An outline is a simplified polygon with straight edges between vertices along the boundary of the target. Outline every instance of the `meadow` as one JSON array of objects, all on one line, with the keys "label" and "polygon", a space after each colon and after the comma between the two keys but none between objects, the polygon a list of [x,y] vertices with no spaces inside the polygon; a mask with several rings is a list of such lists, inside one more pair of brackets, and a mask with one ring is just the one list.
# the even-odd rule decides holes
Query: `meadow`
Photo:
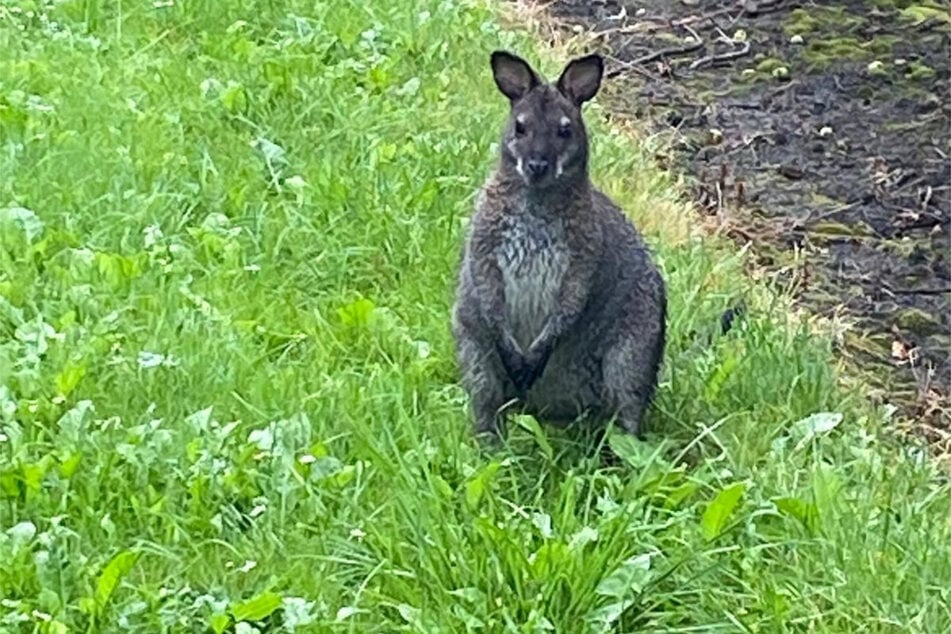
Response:
[{"label": "meadow", "polygon": [[[498,46],[516,50],[551,75],[564,62],[524,32],[502,27],[497,7],[463,0],[323,2],[5,0],[0,15],[0,632],[75,632],[951,632],[951,485],[921,451],[894,438],[892,412],[869,404],[860,387],[844,388],[824,325],[790,308],[782,288],[750,274],[744,254],[704,233],[679,195],[680,182],[652,164],[652,139],[608,125],[597,102],[585,110],[593,133],[593,179],[619,200],[648,238],[670,287],[669,346],[646,443],[612,431],[607,440],[620,462],[603,462],[595,432],[549,428],[525,416],[513,421],[506,448],[486,453],[474,442],[449,335],[449,314],[462,238],[476,189],[492,166],[507,105],[492,83],[487,54]],[[728,334],[718,334],[719,316],[740,297],[750,308]]]}]

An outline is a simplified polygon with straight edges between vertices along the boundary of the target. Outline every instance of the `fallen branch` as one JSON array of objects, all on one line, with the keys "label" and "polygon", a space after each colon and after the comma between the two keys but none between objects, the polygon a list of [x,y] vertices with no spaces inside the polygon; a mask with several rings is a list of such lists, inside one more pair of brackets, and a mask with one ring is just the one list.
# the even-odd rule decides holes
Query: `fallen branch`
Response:
[{"label": "fallen branch", "polygon": [[610,79],[618,76],[629,70],[634,72],[654,81],[658,81],[659,79],[656,75],[638,66],[633,62],[628,62],[617,58],[611,55],[606,55],[607,59],[619,65],[619,67],[605,74],[605,79]]},{"label": "fallen branch", "polygon": [[671,26],[676,27],[682,27],[687,25],[710,20],[721,15],[728,14],[736,8],[733,7],[726,8],[722,8],[712,12],[700,15],[691,16],[670,22]]},{"label": "fallen branch", "polygon": [[609,79],[622,74],[628,70],[636,69],[638,67],[661,58],[687,54],[698,50],[704,46],[703,40],[681,47],[670,47],[659,50],[631,61],[616,60],[625,66],[612,70],[605,74],[605,78]]},{"label": "fallen branch", "polygon": [[748,55],[751,50],[751,44],[746,40],[739,49],[723,53],[710,55],[696,60],[690,64],[689,69],[694,70],[709,63],[714,63],[732,60]]},{"label": "fallen branch", "polygon": [[941,288],[899,289],[893,289],[885,288],[886,291],[894,295],[938,295],[951,293],[951,286]]},{"label": "fallen branch", "polygon": [[640,23],[605,29],[598,31],[592,31],[591,36],[595,38],[606,38],[615,35],[628,35],[637,33],[645,30],[645,24],[641,21]]},{"label": "fallen branch", "polygon": [[776,12],[787,8],[788,0],[766,0],[762,1],[746,0],[741,0],[740,4],[744,12],[751,17],[756,17],[770,13]]}]

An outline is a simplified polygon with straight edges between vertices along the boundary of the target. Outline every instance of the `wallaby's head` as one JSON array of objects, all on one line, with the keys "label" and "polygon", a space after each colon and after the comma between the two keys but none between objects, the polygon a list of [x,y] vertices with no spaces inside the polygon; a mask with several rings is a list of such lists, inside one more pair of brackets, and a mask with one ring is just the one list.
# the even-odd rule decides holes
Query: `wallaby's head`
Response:
[{"label": "wallaby's head", "polygon": [[505,51],[496,51],[491,54],[491,65],[495,81],[499,89],[510,101],[510,115],[503,134],[502,151],[503,165],[508,169],[514,169],[529,187],[538,189],[587,177],[588,141],[581,111],[582,105],[598,93],[603,73],[603,60],[599,55],[593,54],[570,61],[563,70],[557,81],[550,83],[541,78],[524,59]]}]

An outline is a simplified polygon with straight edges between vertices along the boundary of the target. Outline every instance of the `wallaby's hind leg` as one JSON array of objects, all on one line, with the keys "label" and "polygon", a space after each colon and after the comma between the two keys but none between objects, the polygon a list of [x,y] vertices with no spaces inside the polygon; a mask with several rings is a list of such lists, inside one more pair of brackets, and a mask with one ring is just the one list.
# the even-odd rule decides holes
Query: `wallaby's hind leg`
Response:
[{"label": "wallaby's hind leg", "polygon": [[617,343],[605,356],[602,367],[604,409],[606,415],[617,416],[617,422],[627,431],[640,439],[644,439],[645,429],[644,419],[654,393],[661,352],[656,344],[652,346],[631,337],[626,337]]},{"label": "wallaby's hind leg", "polygon": [[490,440],[498,440],[504,431],[504,414],[501,409],[507,403],[504,373],[497,353],[491,345],[474,336],[463,327],[459,327],[457,334],[456,352],[461,371],[463,385],[470,397],[470,404],[474,420],[474,430],[476,435],[486,437]]}]

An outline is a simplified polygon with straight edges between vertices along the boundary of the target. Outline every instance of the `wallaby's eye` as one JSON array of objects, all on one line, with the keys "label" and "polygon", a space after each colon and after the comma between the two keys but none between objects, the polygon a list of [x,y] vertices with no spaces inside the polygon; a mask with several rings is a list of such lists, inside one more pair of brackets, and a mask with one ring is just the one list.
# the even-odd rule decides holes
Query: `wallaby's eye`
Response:
[{"label": "wallaby's eye", "polygon": [[515,127],[515,133],[520,136],[524,134],[525,134],[525,127],[522,121],[516,120]]},{"label": "wallaby's eye", "polygon": [[571,128],[569,123],[562,123],[558,129],[558,136],[562,138],[569,138],[571,135]]}]

